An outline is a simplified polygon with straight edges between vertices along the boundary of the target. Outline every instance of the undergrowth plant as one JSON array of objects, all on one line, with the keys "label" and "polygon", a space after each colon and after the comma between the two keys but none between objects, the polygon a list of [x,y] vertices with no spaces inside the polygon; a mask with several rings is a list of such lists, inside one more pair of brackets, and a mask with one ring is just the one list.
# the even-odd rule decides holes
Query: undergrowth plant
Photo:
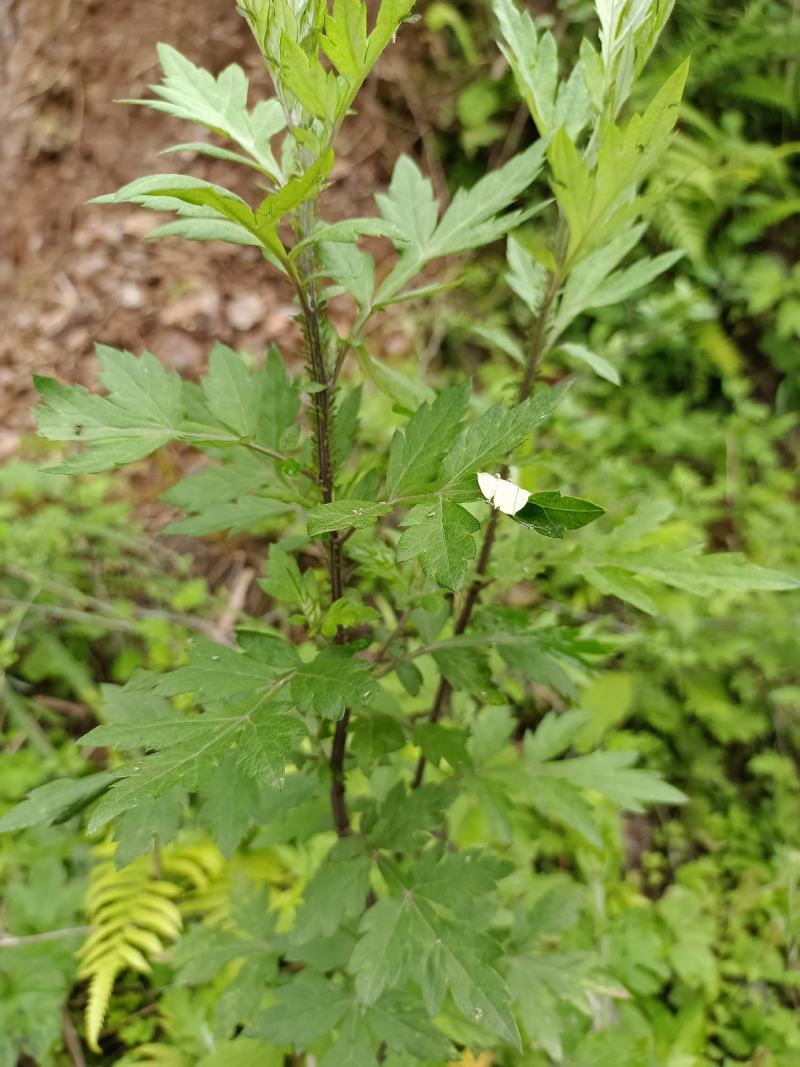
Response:
[{"label": "undergrowth plant", "polygon": [[[597,4],[599,43],[584,41],[575,67],[561,72],[555,40],[508,0],[493,3],[500,45],[539,133],[537,141],[440,208],[429,181],[409,157],[400,157],[374,217],[326,221],[323,212],[339,132],[374,64],[412,13],[410,0],[383,0],[372,26],[361,0],[239,0],[274,85],[275,97],[247,109],[247,77],[234,65],[215,77],[161,45],[162,80],[145,104],[204,127],[215,137],[179,146],[252,171],[256,193],[250,201],[217,184],[176,173],[140,178],[100,202],[131,203],[176,216],[151,235],[254,245],[294,289],[307,364],[294,379],[275,349],[261,366],[218,344],[200,383],[184,381],[151,356],[98,348],[105,397],[40,377],[39,431],[50,440],[84,445],[57,469],[90,474],[140,460],[173,441],[203,451],[209,464],[171,489],[167,498],[188,513],[173,531],[266,530],[264,591],[273,605],[268,619],[242,622],[234,646],[198,636],[189,645],[186,664],[167,674],[142,671],[110,698],[104,721],[82,739],[87,749],[116,751],[98,773],[43,785],[0,822],[5,830],[67,820],[91,805],[87,833],[106,842],[89,898],[93,929],[81,953],[81,973],[90,980],[86,1037],[96,1055],[104,1048],[103,1019],[119,974],[149,972],[188,920],[173,899],[198,887],[175,841],[183,832],[208,834],[231,863],[229,908],[207,899],[169,956],[181,987],[213,980],[215,1002],[204,1044],[186,1053],[147,1042],[135,1062],[298,1064],[313,1055],[318,1065],[443,1064],[467,1048],[519,1065],[560,1061],[588,1035],[609,1027],[628,992],[603,944],[575,943],[594,905],[556,875],[565,840],[580,841],[576,884],[586,884],[604,861],[622,864],[618,814],[686,800],[656,769],[637,768],[635,751],[582,745],[590,720],[578,703],[579,688],[615,650],[592,619],[559,620],[537,596],[533,578],[551,569],[654,615],[659,584],[702,595],[793,588],[794,579],[692,542],[647,540],[666,516],[652,506],[611,528],[601,516],[620,502],[584,500],[570,484],[540,484],[548,420],[575,417],[567,377],[539,383],[541,363],[579,365],[617,383],[617,369],[585,343],[582,313],[619,304],[676,263],[678,252],[629,261],[657,199],[670,189],[648,182],[671,143],[688,66],[681,64],[639,114],[625,106],[671,11],[670,3]],[[508,286],[523,307],[524,336],[506,336],[500,346],[513,367],[498,366],[493,395],[399,371],[375,349],[372,322],[397,304],[427,299],[447,287],[428,267],[508,237]],[[290,843],[296,860],[288,881],[258,866],[264,850]],[[326,313],[335,296],[351,301],[350,328],[340,334]],[[381,270],[360,238],[388,240],[395,258]],[[362,393],[373,391],[379,418],[360,424]],[[513,463],[525,465],[525,485],[515,488]],[[272,887],[273,907],[251,883]]]}]

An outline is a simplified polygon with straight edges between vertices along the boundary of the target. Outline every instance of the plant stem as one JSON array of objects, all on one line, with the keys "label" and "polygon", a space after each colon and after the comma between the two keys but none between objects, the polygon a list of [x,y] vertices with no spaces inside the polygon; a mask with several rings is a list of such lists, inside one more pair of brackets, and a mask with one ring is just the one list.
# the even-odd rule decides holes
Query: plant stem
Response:
[{"label": "plant stem", "polygon": [[16,936],[10,935],[0,935],[0,948],[16,947],[26,945],[36,944],[80,936],[84,937],[91,930],[91,926],[79,926],[49,931],[37,934]]},{"label": "plant stem", "polygon": [[[313,379],[323,388],[313,394],[317,467],[323,502],[332,503],[335,486],[335,463],[333,455],[333,410],[334,388],[328,373],[322,336],[320,312],[315,277],[316,266],[313,246],[309,244],[303,250],[300,260],[301,276],[294,278],[303,316]],[[335,727],[330,759],[331,781],[331,805],[334,823],[338,836],[343,837],[350,833],[350,821],[345,799],[344,767],[350,711],[348,708]],[[328,534],[328,567],[332,603],[340,598],[344,590],[341,542],[338,532]],[[308,199],[299,209],[298,216],[300,240],[306,240],[314,232],[315,202]],[[335,640],[342,640],[340,630]]]},{"label": "plant stem", "polygon": [[[560,288],[563,278],[559,271],[552,275],[538,314],[533,325],[525,368],[517,393],[517,403],[522,403],[530,392],[540,365],[549,348],[547,326],[550,310]],[[493,509],[486,528],[473,580],[467,590],[463,605],[454,625],[453,634],[458,637],[466,631],[484,585],[498,526],[499,511]],[[437,722],[446,711],[452,691],[452,685],[443,676],[438,686],[428,718],[431,723]],[[420,755],[412,782],[412,788],[417,788],[422,784],[426,767],[425,755]],[[504,478],[508,475],[508,466],[504,465],[499,475]]]}]

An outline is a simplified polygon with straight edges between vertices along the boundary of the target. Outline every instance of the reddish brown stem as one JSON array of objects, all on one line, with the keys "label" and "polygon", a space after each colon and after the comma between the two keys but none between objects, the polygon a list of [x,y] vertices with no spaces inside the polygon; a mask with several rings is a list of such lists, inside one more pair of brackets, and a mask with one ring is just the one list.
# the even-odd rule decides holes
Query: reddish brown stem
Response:
[{"label": "reddish brown stem", "polygon": [[[302,309],[312,374],[315,382],[324,387],[313,395],[317,465],[323,500],[327,504],[333,501],[335,486],[335,466],[333,452],[333,389],[326,369],[315,277],[314,250],[309,245],[302,258],[302,277],[297,279],[297,291]],[[347,836],[351,829],[345,794],[344,769],[350,713],[348,708],[335,728],[330,757],[331,785],[330,794],[332,815],[337,834],[341,837]],[[328,563],[331,602],[338,600],[344,593],[344,581],[341,540],[338,533],[334,532],[328,536]],[[300,208],[300,232],[304,239],[313,232],[313,204],[309,200]]]},{"label": "reddish brown stem", "polygon": [[[517,402],[520,403],[526,399],[532,387],[540,364],[548,349],[547,325],[550,309],[560,286],[560,275],[554,274],[543,299],[542,305],[532,329],[528,358],[518,391]],[[454,625],[454,636],[459,636],[465,632],[483,588],[497,531],[499,511],[493,510],[486,528],[474,577],[468,589],[461,609]],[[450,684],[444,677],[440,680],[428,718],[434,724],[446,713],[452,691]],[[412,782],[412,788],[418,788],[423,782],[426,766],[425,756],[420,755]],[[507,477],[508,466],[503,466],[500,477]]]}]

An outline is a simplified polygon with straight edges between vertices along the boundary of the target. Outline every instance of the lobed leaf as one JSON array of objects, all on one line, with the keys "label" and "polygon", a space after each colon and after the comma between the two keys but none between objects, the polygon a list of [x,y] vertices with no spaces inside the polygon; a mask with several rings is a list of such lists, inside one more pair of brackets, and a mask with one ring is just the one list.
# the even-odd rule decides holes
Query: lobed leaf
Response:
[{"label": "lobed leaf", "polygon": [[63,463],[59,470],[65,473],[80,471],[100,471],[143,458],[179,435],[183,416],[183,405],[180,378],[173,372],[167,371],[155,357],[147,353],[138,358],[129,353],[98,345],[97,353],[101,368],[101,380],[108,390],[106,398],[92,394],[81,386],[66,386],[53,379],[36,376],[34,380],[41,399],[37,414],[39,433],[50,440],[86,442],[88,446],[83,453]]},{"label": "lobed leaf", "polygon": [[379,686],[372,674],[369,663],[361,659],[355,658],[352,651],[343,647],[331,647],[320,651],[314,659],[301,665],[296,672],[292,681],[292,695],[302,713],[313,713],[327,719],[340,719],[348,707],[369,705],[378,693]]},{"label": "lobed leaf", "polygon": [[461,506],[439,496],[429,504],[416,505],[405,517],[403,525],[407,527],[397,545],[397,558],[399,563],[420,557],[423,572],[445,588],[456,590],[462,587],[470,562],[477,556],[477,546],[473,535],[479,528],[479,522]]},{"label": "lobed leaf", "polygon": [[270,148],[270,139],[285,128],[286,120],[278,100],[260,101],[251,113],[247,108],[248,80],[242,68],[234,63],[221,72],[217,78],[202,68],[196,66],[178,51],[167,44],[158,44],[157,49],[164,76],[162,83],[151,87],[160,100],[133,100],[124,102],[143,105],[204,126],[233,140],[248,154],[260,169],[275,181],[281,181],[281,170]]},{"label": "lobed leaf", "polygon": [[322,504],[309,511],[307,527],[310,536],[346,529],[362,529],[372,526],[382,516],[389,513],[391,509],[390,505],[359,500],[348,500],[344,499],[328,504]]}]

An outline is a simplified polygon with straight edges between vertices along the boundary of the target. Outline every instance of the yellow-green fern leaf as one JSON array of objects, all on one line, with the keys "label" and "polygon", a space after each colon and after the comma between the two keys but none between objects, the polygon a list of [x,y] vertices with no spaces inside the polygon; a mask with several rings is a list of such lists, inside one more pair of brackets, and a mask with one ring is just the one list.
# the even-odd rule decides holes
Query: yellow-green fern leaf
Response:
[{"label": "yellow-green fern leaf", "polygon": [[93,1051],[100,1052],[98,1040],[109,1004],[113,987],[118,975],[123,968],[120,960],[107,957],[92,970],[89,985],[87,1002],[85,1012],[85,1029],[87,1042]]},{"label": "yellow-green fern leaf", "polygon": [[718,321],[714,320],[701,323],[695,331],[698,343],[701,349],[714,364],[723,377],[732,377],[742,373],[743,357],[737,346],[725,331]]},{"label": "yellow-green fern leaf", "polygon": [[[151,971],[150,961],[162,953],[166,944],[177,939],[182,927],[182,916],[173,899],[183,892],[178,884],[155,876],[151,859],[143,856],[119,871],[111,860],[104,859],[93,869],[86,901],[91,930],[79,953],[81,961],[79,975],[89,981],[85,1021],[87,1043],[93,1051],[99,1051],[99,1038],[117,977],[127,969],[144,975]],[[99,849],[102,855],[108,855],[109,848]]]}]

